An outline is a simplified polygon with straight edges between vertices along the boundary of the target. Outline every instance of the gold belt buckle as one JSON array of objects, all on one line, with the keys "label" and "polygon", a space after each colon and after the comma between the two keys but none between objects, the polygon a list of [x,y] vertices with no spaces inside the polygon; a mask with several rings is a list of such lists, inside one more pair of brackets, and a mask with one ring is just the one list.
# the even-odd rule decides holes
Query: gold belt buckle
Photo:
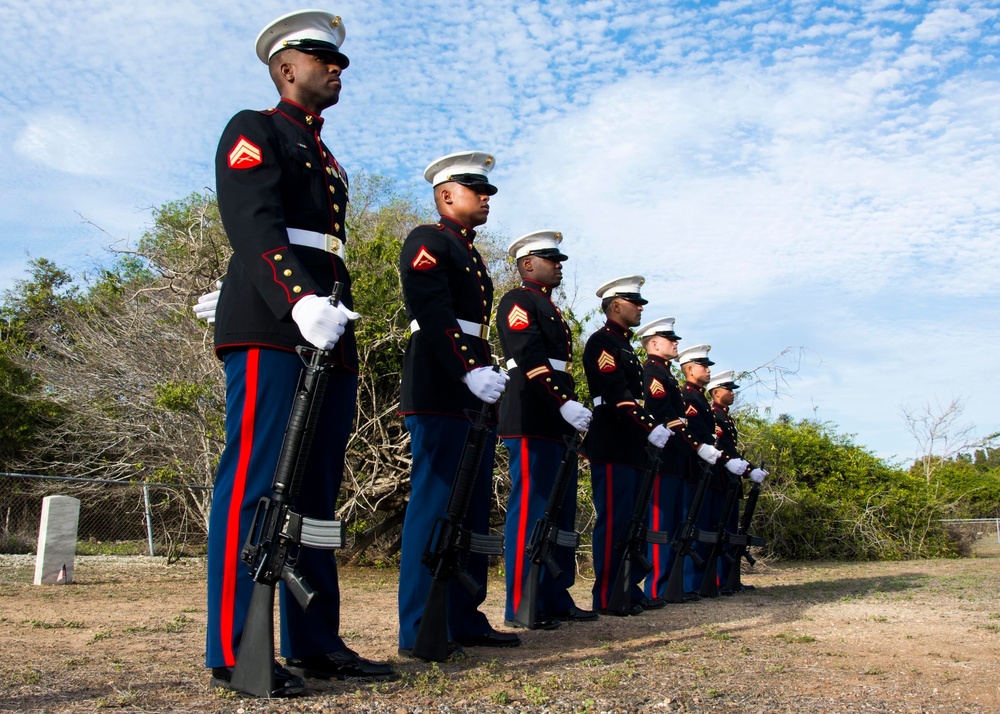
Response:
[{"label": "gold belt buckle", "polygon": [[489,332],[490,330],[489,325],[485,324],[479,324],[479,334],[480,338],[484,340],[488,340],[489,336]]},{"label": "gold belt buckle", "polygon": [[344,249],[343,242],[335,236],[328,234],[324,234],[325,242],[324,250],[327,252],[336,254],[343,259],[344,255]]}]

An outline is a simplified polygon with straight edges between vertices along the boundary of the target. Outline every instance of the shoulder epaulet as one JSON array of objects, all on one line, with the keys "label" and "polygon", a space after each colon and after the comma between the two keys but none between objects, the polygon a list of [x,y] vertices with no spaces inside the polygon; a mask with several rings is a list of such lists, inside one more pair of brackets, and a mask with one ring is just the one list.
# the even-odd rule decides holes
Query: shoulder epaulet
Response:
[{"label": "shoulder epaulet", "polygon": [[257,110],[257,113],[267,116],[274,115],[277,111],[277,107],[273,107],[268,109],[262,110]]}]

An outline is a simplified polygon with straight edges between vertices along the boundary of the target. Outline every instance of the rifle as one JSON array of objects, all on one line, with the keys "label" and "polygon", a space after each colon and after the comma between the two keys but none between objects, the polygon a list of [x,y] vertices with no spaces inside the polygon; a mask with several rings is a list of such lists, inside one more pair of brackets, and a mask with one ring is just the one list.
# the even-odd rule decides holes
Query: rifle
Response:
[{"label": "rifle", "polygon": [[566,439],[567,447],[563,455],[545,507],[544,516],[535,523],[526,551],[531,564],[514,617],[515,622],[529,629],[535,629],[538,618],[538,594],[542,565],[546,567],[551,578],[558,579],[563,572],[555,560],[556,548],[561,546],[576,549],[579,543],[579,532],[559,530],[558,523],[570,482],[572,464],[577,460],[583,435],[577,431],[573,436]]},{"label": "rifle", "polygon": [[[329,351],[300,345],[296,350],[305,365],[299,379],[272,484],[272,496],[259,500],[247,539],[240,557],[250,568],[254,586],[231,681],[233,688],[258,697],[269,698],[274,688],[274,634],[273,611],[275,585],[280,578],[303,610],[307,610],[318,594],[297,570],[298,549],[303,546],[324,549],[343,548],[344,540],[341,521],[316,519],[303,516],[290,510],[301,485],[325,392],[329,366],[326,361]],[[336,305],[343,286],[337,281],[329,298],[331,304]]]},{"label": "rifle", "polygon": [[766,540],[750,534],[749,530],[756,507],[760,492],[760,484],[754,483],[748,495],[737,534],[729,535],[729,545],[734,546],[732,552],[726,552],[725,556],[730,565],[730,569],[725,588],[737,593],[742,587],[740,580],[741,561],[744,557],[752,568],[756,560],[749,551],[749,547],[766,547]]},{"label": "rifle", "polygon": [[707,463],[701,462],[701,473],[693,499],[685,519],[675,533],[670,545],[676,555],[669,574],[664,596],[664,601],[672,603],[681,603],[685,601],[684,594],[683,572],[686,557],[690,556],[696,565],[701,565],[704,561],[693,546],[694,542],[700,541],[702,534],[695,526],[711,479],[711,466]]},{"label": "rifle", "polygon": [[718,558],[725,553],[725,547],[729,541],[729,535],[726,530],[729,518],[735,505],[740,488],[741,477],[733,474],[729,474],[729,480],[719,522],[714,533],[700,533],[699,542],[709,543],[711,547],[706,562],[704,575],[698,592],[701,597],[714,598],[719,597],[718,570]]},{"label": "rifle", "polygon": [[473,596],[481,587],[465,570],[462,561],[468,553],[503,555],[503,535],[494,536],[472,533],[462,525],[468,510],[486,439],[489,433],[486,422],[490,412],[490,405],[484,402],[480,411],[476,414],[467,436],[445,514],[438,518],[430,535],[422,560],[428,567],[433,578],[412,652],[413,656],[427,661],[444,662],[450,654],[447,614],[447,593],[449,581],[454,577]]},{"label": "rifle", "polygon": [[649,531],[646,525],[648,517],[650,498],[654,482],[658,475],[662,452],[662,448],[649,447],[647,463],[637,494],[630,520],[618,543],[617,550],[622,556],[611,591],[607,609],[611,613],[619,615],[627,615],[631,609],[632,567],[633,561],[644,574],[652,570],[652,565],[645,556],[646,543],[669,544],[670,535],[662,531]]}]

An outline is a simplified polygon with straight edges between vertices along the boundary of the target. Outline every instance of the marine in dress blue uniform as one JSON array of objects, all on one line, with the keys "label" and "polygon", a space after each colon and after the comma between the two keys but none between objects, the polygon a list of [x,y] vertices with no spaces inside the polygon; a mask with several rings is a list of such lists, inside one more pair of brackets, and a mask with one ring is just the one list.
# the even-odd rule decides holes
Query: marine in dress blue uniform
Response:
[{"label": "marine in dress blue uniform", "polygon": [[[642,370],[631,344],[632,328],[638,326],[645,301],[639,291],[644,281],[643,276],[630,276],[610,281],[598,289],[597,294],[602,300],[602,309],[607,319],[606,324],[589,337],[584,350],[583,365],[595,407],[592,422],[584,445],[590,468],[596,517],[593,535],[593,559],[596,578],[592,591],[593,607],[603,614],[613,614],[607,609],[613,583],[622,555],[617,548],[635,505],[636,491],[646,460],[646,443],[663,446],[670,434],[638,401],[642,393]],[[632,614],[641,614],[645,597],[638,585],[644,574],[633,568],[635,579],[631,584]],[[659,607],[664,603],[650,603]]]},{"label": "marine in dress blue uniform", "polygon": [[[226,367],[226,444],[216,475],[208,538],[208,608],[206,665],[212,668],[214,686],[227,686],[235,660],[253,585],[248,568],[239,559],[259,498],[268,495],[302,364],[294,347],[308,343],[331,350],[332,368],[318,429],[324,434],[323,449],[313,449],[295,511],[327,521],[333,518],[356,401],[358,363],[352,321],[350,278],[343,260],[348,178],[321,137],[321,111],[339,101],[342,72],[350,62],[339,50],[345,35],[341,18],[322,11],[302,11],[278,18],[259,34],[256,54],[268,67],[282,99],[274,109],[236,113],[223,132],[215,159],[219,210],[233,253],[216,311],[215,351]],[[320,595],[307,613],[281,591],[281,651],[290,667],[309,677],[393,677],[392,667],[363,659],[346,647],[339,634],[340,604],[336,562],[332,552],[303,548],[298,569]],[[304,693],[302,680],[276,665],[276,697]],[[340,306],[331,306],[326,299],[337,280],[344,285]]]},{"label": "marine in dress blue uniform", "polygon": [[[461,152],[438,159],[425,169],[424,177],[434,188],[439,222],[415,227],[402,244],[399,265],[404,300],[411,331],[404,357],[399,409],[411,437],[410,497],[403,524],[399,590],[399,651],[406,656],[412,652],[431,581],[431,574],[421,560],[436,519],[444,515],[470,424],[467,411],[479,412],[482,401],[496,402],[505,386],[506,374],[494,372],[487,327],[493,304],[493,284],[483,260],[474,243],[476,227],[487,221],[490,197],[498,190],[487,179],[495,158],[484,152]],[[463,646],[516,646],[521,642],[515,634],[496,632],[478,607],[486,597],[487,556],[470,553],[465,570],[482,587],[473,596],[454,578],[448,585],[448,623],[453,652]],[[487,533],[496,440],[495,419],[485,447],[464,525],[474,533]]]},{"label": "marine in dress blue uniform", "polygon": [[[562,233],[543,229],[516,239],[508,249],[522,280],[521,285],[505,294],[498,303],[497,324],[502,350],[511,379],[500,405],[499,434],[510,455],[511,490],[507,506],[505,534],[505,562],[506,584],[505,623],[512,627],[531,564],[526,549],[536,522],[542,518],[569,438],[577,430],[586,431],[592,413],[579,402],[570,370],[572,335],[559,307],[552,301],[552,291],[562,283],[562,262],[568,258],[561,251]],[[556,629],[562,620],[585,621],[597,619],[596,613],[577,607],[568,591],[575,581],[576,565],[574,549],[561,546],[554,555],[562,573],[558,580],[544,567],[539,581],[538,604],[539,620],[535,624],[536,629]],[[557,525],[561,531],[575,531],[577,478],[577,465],[575,459]]]},{"label": "marine in dress blue uniform", "polygon": [[[673,534],[686,515],[684,504],[684,482],[687,472],[687,461],[697,449],[697,443],[688,432],[679,384],[670,367],[670,361],[677,357],[680,337],[674,332],[675,318],[668,317],[654,320],[639,327],[636,333],[648,355],[643,367],[643,397],[645,407],[659,424],[664,424],[674,432],[674,437],[669,440],[661,455],[661,470],[653,486],[651,497],[649,529]],[[662,598],[674,559],[672,550],[667,544],[649,544],[648,558],[653,567],[645,582],[645,595],[652,599]]]},{"label": "marine in dress blue uniform", "polygon": [[[689,457],[685,500],[686,506],[690,505],[695,490],[704,468],[709,468],[711,472],[710,488],[706,492],[697,520],[697,528],[713,532],[718,525],[723,503],[725,484],[729,478],[723,478],[721,469],[738,470],[745,467],[745,463],[726,456],[715,445],[716,433],[714,416],[704,392],[705,387],[711,379],[710,367],[715,364],[707,357],[711,347],[707,345],[696,345],[680,352],[678,359],[685,378],[685,384],[681,391],[684,404],[684,415],[687,420],[687,431],[697,448]],[[689,561],[690,571],[685,567],[685,592],[693,592],[699,588],[705,574],[704,565],[696,565]]]}]

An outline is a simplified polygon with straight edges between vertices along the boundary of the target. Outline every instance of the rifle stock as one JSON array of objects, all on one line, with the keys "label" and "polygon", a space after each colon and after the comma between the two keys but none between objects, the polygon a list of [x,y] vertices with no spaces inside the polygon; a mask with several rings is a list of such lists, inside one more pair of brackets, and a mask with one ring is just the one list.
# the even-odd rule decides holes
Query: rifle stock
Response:
[{"label": "rifle stock", "polygon": [[[234,689],[259,697],[269,698],[274,690],[274,634],[273,611],[275,585],[279,579],[285,582],[288,590],[305,611],[318,594],[297,570],[298,549],[303,545],[325,548],[344,547],[339,522],[304,518],[290,510],[301,486],[325,393],[327,377],[327,351],[299,346],[297,351],[305,366],[300,376],[285,432],[272,484],[272,496],[259,501],[247,539],[240,557],[250,568],[254,586],[230,683]],[[337,282],[329,299],[334,306],[339,299],[343,284]],[[303,537],[304,523],[310,526],[309,536]]]},{"label": "rifle stock", "polygon": [[622,555],[606,608],[609,612],[620,615],[628,614],[632,606],[631,592],[633,562],[643,573],[647,573],[652,569],[652,565],[646,557],[645,550],[647,542],[667,542],[663,533],[655,531],[649,532],[646,525],[652,488],[659,471],[662,452],[662,448],[649,447],[647,462],[637,493],[630,520],[617,546],[617,551]]},{"label": "rifle stock", "polygon": [[445,514],[436,521],[421,561],[430,569],[432,580],[412,652],[413,656],[427,661],[444,662],[450,654],[447,611],[447,593],[449,580],[456,578],[471,595],[477,593],[481,586],[463,569],[462,558],[468,553],[502,554],[502,536],[489,536],[471,533],[461,525],[467,513],[487,436],[489,432],[486,423],[491,406],[484,402],[476,416],[467,436]]},{"label": "rifle stock", "polygon": [[538,618],[538,596],[542,567],[546,568],[551,578],[558,579],[563,573],[555,558],[556,548],[562,546],[576,548],[579,542],[579,533],[559,530],[558,523],[565,500],[572,471],[571,467],[578,457],[582,436],[581,432],[577,432],[569,438],[547,501],[543,517],[536,522],[526,549],[531,565],[523,586],[513,619],[520,625],[529,629],[535,629]]}]

